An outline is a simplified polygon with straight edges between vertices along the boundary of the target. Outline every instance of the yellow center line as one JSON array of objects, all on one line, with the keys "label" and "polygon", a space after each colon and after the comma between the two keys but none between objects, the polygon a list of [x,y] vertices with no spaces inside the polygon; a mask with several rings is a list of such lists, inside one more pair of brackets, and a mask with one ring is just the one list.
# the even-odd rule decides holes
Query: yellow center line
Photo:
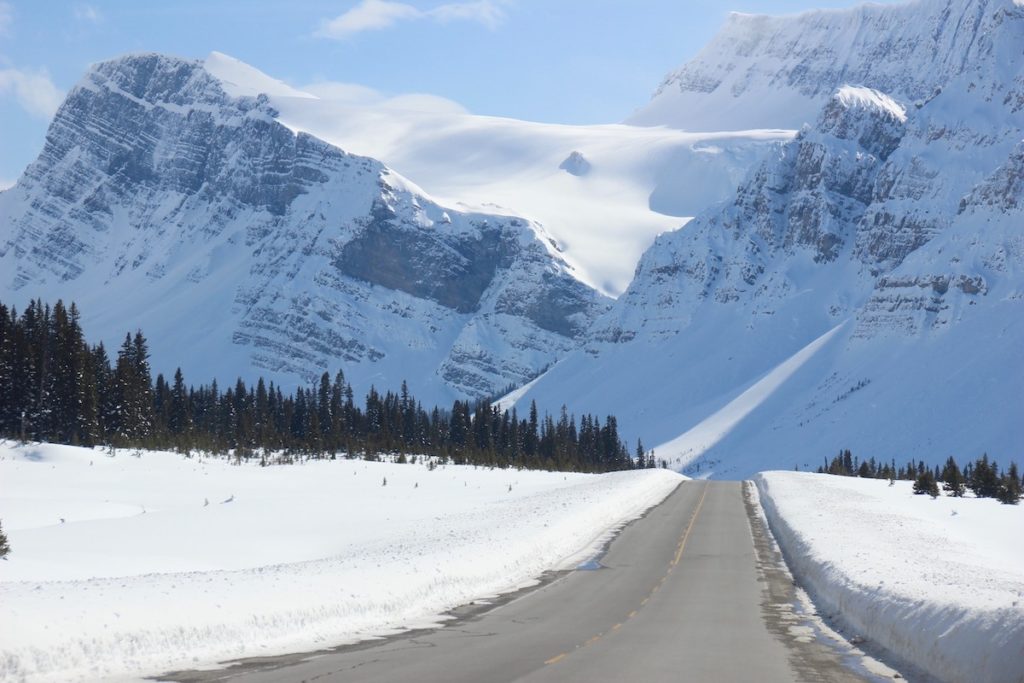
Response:
[{"label": "yellow center line", "polygon": [[[670,573],[680,560],[693,527],[703,504],[707,491],[707,484],[705,484],[704,490],[685,531],[678,545],[678,549],[668,571]],[[641,606],[647,605],[651,595],[658,591],[668,577],[667,572],[651,590],[650,594],[641,601]],[[553,665],[567,657],[569,653],[561,653],[545,661],[544,665]],[[600,633],[576,648],[589,646],[602,638],[606,634]],[[624,624],[618,623],[611,628],[610,633],[619,630]],[[633,619],[639,611],[634,610],[628,615],[628,619]]]},{"label": "yellow center line", "polygon": [[700,511],[706,496],[708,485],[705,484],[704,490],[696,508],[681,541],[676,554],[671,564],[675,566],[680,560],[685,548],[687,542]]}]

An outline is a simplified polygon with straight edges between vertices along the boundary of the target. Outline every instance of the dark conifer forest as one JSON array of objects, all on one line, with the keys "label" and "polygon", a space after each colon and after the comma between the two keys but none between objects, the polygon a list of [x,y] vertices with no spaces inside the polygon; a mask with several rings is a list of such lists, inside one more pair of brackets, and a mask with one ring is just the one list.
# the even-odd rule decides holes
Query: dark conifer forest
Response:
[{"label": "dark conifer forest", "polygon": [[559,416],[539,415],[534,404],[526,415],[500,410],[486,400],[454,402],[450,409],[422,407],[405,386],[382,394],[373,387],[359,404],[340,369],[333,377],[326,371],[314,385],[287,393],[260,378],[247,385],[240,377],[233,386],[221,387],[214,381],[193,387],[178,369],[171,378],[151,374],[147,341],[142,331],[129,333],[113,355],[101,343],[92,345],[84,339],[77,307],[34,301],[21,313],[0,303],[0,437],[86,446],[202,451],[267,462],[299,457],[359,457],[374,459],[389,453],[400,459],[426,455],[457,464],[591,472],[598,472],[654,466],[653,454],[633,459],[620,438],[615,417],[582,416],[579,423],[563,409]]},{"label": "dark conifer forest", "polygon": [[895,461],[879,462],[873,458],[861,461],[847,448],[818,468],[816,472],[844,476],[898,480],[913,480],[915,494],[927,494],[937,498],[940,486],[950,496],[962,498],[969,489],[977,498],[994,498],[1006,504],[1016,504],[1021,500],[1024,481],[1015,462],[1011,462],[1005,471],[1001,471],[997,462],[990,460],[988,455],[984,454],[961,469],[953,456],[948,457],[943,467],[930,468],[922,461],[908,462],[904,465],[897,466]]}]

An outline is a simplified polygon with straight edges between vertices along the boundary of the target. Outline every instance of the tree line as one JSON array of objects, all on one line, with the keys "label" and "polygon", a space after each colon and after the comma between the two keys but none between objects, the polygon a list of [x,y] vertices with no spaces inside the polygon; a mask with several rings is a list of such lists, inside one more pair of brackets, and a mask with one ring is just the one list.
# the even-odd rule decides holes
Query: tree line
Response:
[{"label": "tree line", "polygon": [[817,468],[817,472],[842,476],[914,481],[914,494],[926,494],[936,497],[940,494],[939,484],[950,496],[963,497],[968,489],[978,498],[994,498],[1006,504],[1016,504],[1021,500],[1024,483],[1016,462],[1011,462],[1006,471],[1000,471],[999,465],[985,454],[961,468],[951,455],[941,468],[937,465],[930,469],[922,460],[916,463],[912,461],[897,467],[894,459],[889,463],[877,463],[873,457],[862,462],[847,449]]},{"label": "tree line", "polygon": [[267,463],[270,456],[335,457],[340,454],[371,459],[391,453],[403,462],[409,454],[457,464],[589,472],[600,472],[654,466],[653,454],[633,459],[619,436],[615,417],[582,416],[579,422],[563,408],[559,416],[540,415],[534,403],[522,418],[515,409],[504,412],[487,400],[453,402],[451,409],[425,408],[410,393],[404,381],[400,390],[381,393],[373,387],[359,404],[341,369],[332,377],[325,371],[317,384],[288,393],[260,377],[253,386],[240,379],[223,390],[215,380],[199,386],[188,385],[179,368],[169,381],[161,373],[152,378],[147,340],[141,330],[127,335],[112,360],[102,342],[91,346],[84,338],[76,305],[32,303],[21,313],[0,303],[0,437],[87,446],[204,451]]}]

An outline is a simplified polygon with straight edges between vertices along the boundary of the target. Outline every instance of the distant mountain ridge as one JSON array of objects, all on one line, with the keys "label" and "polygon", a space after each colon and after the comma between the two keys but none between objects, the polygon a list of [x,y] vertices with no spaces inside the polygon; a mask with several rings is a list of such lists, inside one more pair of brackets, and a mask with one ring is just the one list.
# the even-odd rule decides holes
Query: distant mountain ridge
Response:
[{"label": "distant mountain ridge", "polygon": [[279,123],[266,97],[231,97],[201,62],[143,53],[97,64],[68,96],[51,125],[43,151],[14,187],[0,195],[0,262],[3,274],[0,297],[23,305],[28,298],[77,300],[87,313],[86,330],[111,340],[140,326],[151,336],[155,368],[170,373],[178,363],[197,381],[263,374],[289,387],[342,367],[359,391],[374,383],[394,389],[404,378],[426,400],[446,401],[455,396],[483,397],[533,377],[573,347],[608,300],[575,279],[536,225],[515,217],[460,211],[438,205],[416,186],[373,159],[351,155],[308,134],[294,132]]}]

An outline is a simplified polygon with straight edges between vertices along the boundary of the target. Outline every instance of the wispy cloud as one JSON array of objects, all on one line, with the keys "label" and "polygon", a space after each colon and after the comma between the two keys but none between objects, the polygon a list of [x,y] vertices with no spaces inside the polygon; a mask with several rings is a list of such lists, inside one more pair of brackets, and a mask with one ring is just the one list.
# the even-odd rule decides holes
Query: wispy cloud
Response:
[{"label": "wispy cloud", "polygon": [[74,16],[77,20],[94,24],[101,22],[103,17],[99,10],[95,6],[84,3],[79,3],[74,6],[73,11]]},{"label": "wispy cloud", "polygon": [[422,10],[409,4],[387,0],[362,0],[356,6],[335,18],[324,21],[314,35],[325,38],[343,40],[361,32],[386,29],[402,22],[419,21],[432,21],[438,23],[447,23],[455,21],[475,22],[494,30],[506,17],[500,0],[479,0],[442,4],[430,9]]},{"label": "wispy cloud", "polygon": [[14,17],[14,10],[10,3],[6,2],[0,1],[0,36],[9,34],[10,28],[13,23]]},{"label": "wispy cloud", "polygon": [[389,96],[371,88],[354,84],[330,81],[321,81],[301,87],[302,91],[313,95],[320,99],[331,101],[338,104],[384,110],[389,109],[434,114],[464,114],[468,111],[458,103],[450,99],[434,95],[419,93],[412,93]]},{"label": "wispy cloud", "polygon": [[16,181],[5,178],[0,178],[0,191],[6,190],[12,187],[16,184]]},{"label": "wispy cloud", "polygon": [[13,95],[21,107],[31,114],[43,118],[50,118],[55,113],[63,98],[63,93],[54,85],[46,69],[21,69],[12,67],[0,68],[0,96]]}]

